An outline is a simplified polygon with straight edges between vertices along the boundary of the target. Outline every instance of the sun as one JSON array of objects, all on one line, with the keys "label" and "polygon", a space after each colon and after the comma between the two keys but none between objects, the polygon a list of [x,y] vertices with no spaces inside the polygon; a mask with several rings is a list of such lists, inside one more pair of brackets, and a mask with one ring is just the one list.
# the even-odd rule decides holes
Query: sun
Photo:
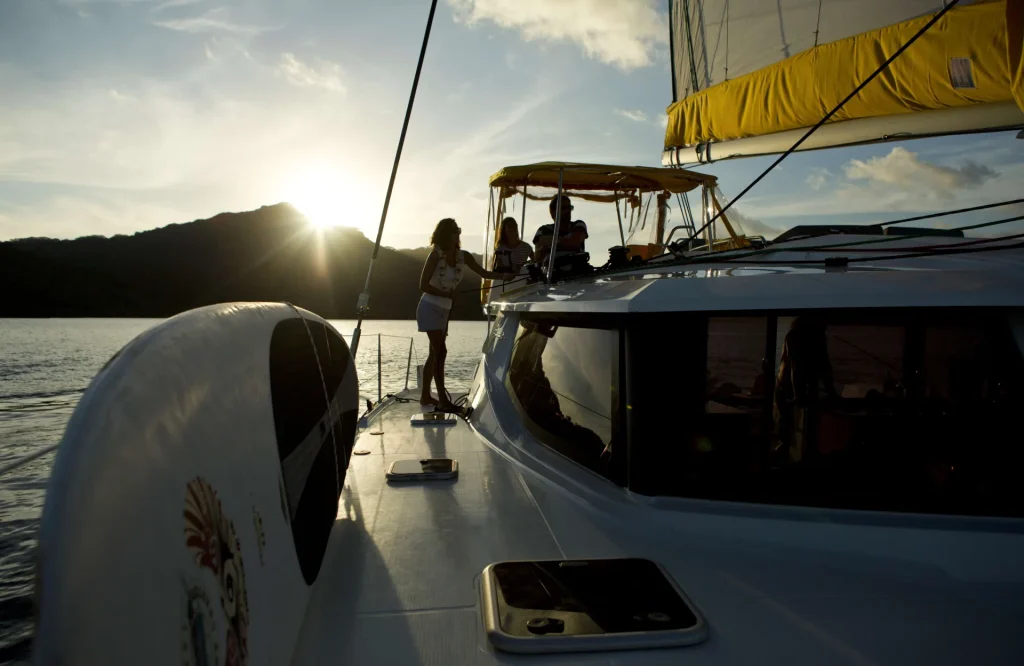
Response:
[{"label": "sun", "polygon": [[338,168],[318,166],[298,170],[290,179],[284,190],[284,199],[297,208],[316,229],[323,230],[338,226],[354,227],[366,234],[368,229],[373,227],[372,213],[366,200],[366,191],[347,174]]}]

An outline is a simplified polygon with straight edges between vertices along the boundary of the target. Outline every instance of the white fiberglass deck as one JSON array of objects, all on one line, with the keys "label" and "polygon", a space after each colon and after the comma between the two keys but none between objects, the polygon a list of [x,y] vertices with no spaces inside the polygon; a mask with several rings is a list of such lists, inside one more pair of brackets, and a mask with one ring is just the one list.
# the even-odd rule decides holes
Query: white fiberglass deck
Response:
[{"label": "white fiberglass deck", "polygon": [[[497,663],[620,664],[1024,664],[1024,585],[1020,578],[985,581],[985,571],[966,580],[945,570],[905,559],[840,555],[804,546],[783,547],[742,533],[727,536],[707,530],[667,530],[636,518],[636,512],[608,512],[550,483],[549,476],[523,467],[486,443],[462,421],[450,427],[411,428],[409,421],[418,404],[392,404],[361,433],[354,447],[371,453],[352,457],[336,523],[295,654],[294,664],[493,664]],[[637,556],[656,560],[670,571],[704,614],[710,626],[710,639],[701,645],[677,649],[531,656],[497,653],[486,640],[478,609],[479,572],[488,564],[500,560],[562,558]],[[460,463],[458,480],[402,485],[385,482],[385,469],[395,459],[450,456]],[[1021,535],[984,533],[977,542],[977,548],[997,548],[1003,539],[1019,540]],[[822,522],[818,528],[839,534],[852,527]],[[610,494],[626,494],[610,484]]]}]

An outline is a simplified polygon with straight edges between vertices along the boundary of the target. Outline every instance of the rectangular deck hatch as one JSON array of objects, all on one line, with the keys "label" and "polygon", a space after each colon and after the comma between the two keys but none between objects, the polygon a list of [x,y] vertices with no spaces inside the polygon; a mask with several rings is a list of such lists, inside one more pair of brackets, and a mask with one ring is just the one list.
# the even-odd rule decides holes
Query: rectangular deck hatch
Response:
[{"label": "rectangular deck hatch", "polygon": [[432,411],[420,414],[413,414],[410,418],[410,424],[413,426],[445,426],[454,425],[457,421],[457,416],[453,413]]},{"label": "rectangular deck hatch", "polygon": [[505,562],[489,565],[483,572],[481,596],[486,631],[492,644],[502,651],[525,653],[620,650],[691,645],[705,640],[708,634],[705,621],[677,584],[663,568],[649,559],[616,559],[564,560]]},{"label": "rectangular deck hatch", "polygon": [[386,479],[390,481],[425,481],[455,479],[458,474],[458,462],[453,459],[443,458],[431,459],[423,459],[401,460],[393,462],[386,473]]}]

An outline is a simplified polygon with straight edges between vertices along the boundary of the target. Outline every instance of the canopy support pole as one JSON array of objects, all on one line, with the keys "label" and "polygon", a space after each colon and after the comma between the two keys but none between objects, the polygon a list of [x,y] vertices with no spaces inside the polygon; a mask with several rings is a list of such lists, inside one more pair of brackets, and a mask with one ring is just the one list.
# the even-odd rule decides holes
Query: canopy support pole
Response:
[{"label": "canopy support pole", "polygon": [[354,359],[357,352],[361,334],[361,325],[365,316],[369,309],[369,290],[374,264],[377,258],[379,251],[390,202],[413,107],[437,4],[437,0],[432,0],[417,65],[401,132],[392,169],[376,237],[374,249],[369,265],[364,288],[357,299],[357,324],[352,336],[351,353]]},{"label": "canopy support pole", "polygon": [[560,229],[560,214],[562,209],[564,168],[559,168],[558,193],[558,197],[556,205],[556,213],[553,228],[553,233],[548,261],[548,269],[547,276],[550,283],[552,280],[556,253]]},{"label": "canopy support pole", "polygon": [[[493,262],[493,257],[490,257],[489,251],[490,247],[490,234],[494,209],[494,188],[491,188],[489,198],[487,217],[485,224],[485,233],[483,253],[484,262],[482,266],[487,267],[489,257]],[[490,269],[493,270],[493,265]]]},{"label": "canopy support pole", "polygon": [[520,226],[521,231],[520,236],[520,240],[522,241],[526,234],[526,219],[527,197],[527,187],[528,186],[524,185],[523,190],[523,202]]},{"label": "canopy support pole", "polygon": [[[494,188],[490,188],[487,215],[485,223],[485,234],[482,253],[483,260],[482,265],[485,269],[489,266],[488,261],[494,262],[494,258],[489,254],[490,244],[490,235],[492,220],[492,215],[494,211]],[[481,279],[480,303],[486,316],[486,306],[490,299],[490,292],[491,280]],[[488,336],[490,332],[490,318],[488,315],[487,319]],[[490,269],[493,270],[493,264]]]},{"label": "canopy support pole", "polygon": [[711,194],[711,199],[713,203],[714,210],[719,212],[719,218],[732,240],[737,242],[739,241],[739,237],[732,226],[727,217],[722,210],[721,205],[712,189]]},{"label": "canopy support pole", "polygon": [[615,203],[618,220],[618,226],[620,234],[620,238],[622,247],[626,247],[626,244],[624,236],[622,217],[619,204],[618,192],[616,192],[616,198]]}]

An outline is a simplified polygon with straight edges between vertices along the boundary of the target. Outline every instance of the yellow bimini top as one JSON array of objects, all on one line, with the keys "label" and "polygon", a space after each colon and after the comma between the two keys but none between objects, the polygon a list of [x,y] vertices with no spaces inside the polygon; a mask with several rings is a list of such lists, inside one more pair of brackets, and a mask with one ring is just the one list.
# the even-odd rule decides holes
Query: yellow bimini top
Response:
[{"label": "yellow bimini top", "polygon": [[542,162],[534,164],[506,167],[492,175],[489,182],[491,187],[500,188],[510,194],[525,187],[558,188],[560,171],[562,175],[562,188],[569,195],[592,201],[612,201],[616,196],[588,194],[594,192],[668,192],[679,194],[691,191],[702,185],[714,187],[717,181],[715,177],[707,174],[674,168],[605,165],[562,162]]}]

